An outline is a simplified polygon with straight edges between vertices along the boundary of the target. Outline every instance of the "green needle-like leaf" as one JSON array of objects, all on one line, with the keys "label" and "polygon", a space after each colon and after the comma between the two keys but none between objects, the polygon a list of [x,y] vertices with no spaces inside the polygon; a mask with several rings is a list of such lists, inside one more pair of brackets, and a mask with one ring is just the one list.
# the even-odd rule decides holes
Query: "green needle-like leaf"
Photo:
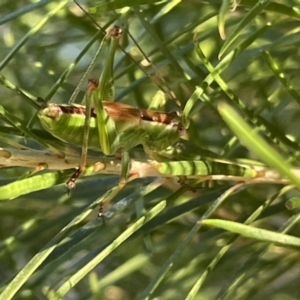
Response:
[{"label": "green needle-like leaf", "polygon": [[249,126],[244,120],[233,108],[226,104],[222,102],[218,107],[220,113],[224,120],[230,128],[237,136],[240,140],[248,149],[254,153],[263,161],[268,165],[278,170],[284,176],[290,179],[297,187],[300,191],[300,179],[296,175],[291,172],[292,166],[273,148],[261,137],[259,135],[257,131]]},{"label": "green needle-like leaf", "polygon": [[274,243],[279,244],[283,246],[290,247],[295,247],[300,248],[300,238],[284,234],[278,233],[263,229],[253,227],[235,222],[215,219],[209,219],[201,221],[202,224],[219,228],[235,233],[239,234],[243,236],[262,241]]}]

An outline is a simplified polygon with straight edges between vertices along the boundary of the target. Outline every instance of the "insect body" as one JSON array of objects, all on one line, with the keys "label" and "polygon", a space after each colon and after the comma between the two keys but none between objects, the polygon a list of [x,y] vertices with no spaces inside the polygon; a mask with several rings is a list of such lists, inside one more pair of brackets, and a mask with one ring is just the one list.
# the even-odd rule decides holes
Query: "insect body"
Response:
[{"label": "insect body", "polygon": [[[109,31],[107,37],[111,37],[110,51],[99,80],[102,84],[98,84],[98,80],[93,80],[89,83],[86,95],[86,106],[78,105],[67,105],[49,104],[39,112],[38,116],[44,128],[58,139],[71,144],[82,145],[82,154],[79,166],[67,184],[70,189],[74,188],[76,180],[85,169],[88,148],[100,149],[106,155],[112,155],[118,152],[122,155],[121,172],[119,187],[123,187],[128,180],[130,161],[128,151],[139,144],[143,145],[145,151],[152,159],[161,161],[156,166],[159,172],[165,174],[178,174],[177,169],[183,175],[208,176],[206,175],[232,173],[244,176],[247,168],[234,166],[234,170],[229,169],[225,163],[208,160],[204,162],[183,161],[174,163],[169,160],[178,160],[172,155],[166,155],[167,150],[170,146],[174,146],[185,132],[187,125],[176,113],[163,113],[151,110],[138,109],[128,105],[114,102],[113,73],[113,60],[121,32],[120,28],[115,27]],[[162,157],[168,157],[167,162],[162,162]],[[256,176],[256,172],[252,173],[250,168],[251,177]]]},{"label": "insect body", "polygon": [[[180,117],[175,113],[163,113],[151,110],[139,109],[133,107],[125,104],[107,101],[102,101],[104,109],[108,115],[116,124],[117,144],[116,150],[122,149],[126,151],[140,144],[144,146],[146,152],[158,152],[166,149],[170,146],[173,146],[186,131],[182,124]],[[85,125],[86,107],[81,105],[68,105],[48,104],[48,106],[40,111],[38,115],[41,122],[42,126],[54,136],[65,142],[76,145],[82,145],[83,135],[83,129]],[[97,124],[96,120],[97,116],[95,109],[92,109],[89,133],[89,140],[88,147],[101,150],[99,141],[98,132],[102,128],[97,128]],[[104,153],[111,156],[115,151],[109,153]]]}]

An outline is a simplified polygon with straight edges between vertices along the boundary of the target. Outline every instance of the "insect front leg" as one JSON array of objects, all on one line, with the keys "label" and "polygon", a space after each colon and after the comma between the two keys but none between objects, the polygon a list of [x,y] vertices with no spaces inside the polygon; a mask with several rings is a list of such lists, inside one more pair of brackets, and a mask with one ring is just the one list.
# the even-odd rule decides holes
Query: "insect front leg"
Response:
[{"label": "insect front leg", "polygon": [[[75,182],[85,169],[89,140],[89,135],[91,116],[93,104],[95,107],[96,119],[97,123],[100,148],[105,155],[110,155],[114,153],[116,149],[112,149],[111,145],[117,138],[116,130],[114,121],[110,118],[103,107],[102,100],[108,100],[113,101],[114,96],[113,75],[113,65],[114,57],[122,31],[119,27],[115,26],[108,32],[107,37],[111,39],[108,55],[102,72],[100,78],[100,86],[97,80],[91,80],[89,83],[86,95],[86,109],[85,122],[83,134],[82,149],[80,163],[78,168],[67,183],[69,190],[75,188]],[[98,51],[96,55],[98,55]]]},{"label": "insect front leg", "polygon": [[87,154],[89,141],[89,133],[91,117],[92,107],[92,94],[96,86],[94,81],[90,81],[88,87],[86,95],[86,107],[85,122],[83,132],[83,137],[82,146],[81,157],[78,169],[74,172],[72,176],[67,183],[67,184],[69,191],[74,188],[75,188],[75,182],[84,171],[86,167]]}]

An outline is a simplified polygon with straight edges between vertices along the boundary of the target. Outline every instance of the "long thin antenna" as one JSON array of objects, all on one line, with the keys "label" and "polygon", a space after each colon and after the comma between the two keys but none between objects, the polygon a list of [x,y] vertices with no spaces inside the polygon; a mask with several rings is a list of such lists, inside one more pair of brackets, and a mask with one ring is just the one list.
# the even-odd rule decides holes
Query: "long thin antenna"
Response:
[{"label": "long thin antenna", "polygon": [[[148,63],[152,67],[154,71],[153,74],[149,74],[140,64],[136,62],[128,52],[120,45],[119,46],[119,47],[124,54],[128,57],[129,57],[132,62],[149,78],[157,85],[159,89],[163,91],[166,94],[170,95],[170,96],[176,103],[176,104],[180,106],[180,104],[177,99],[175,94],[172,90],[168,85],[166,81],[159,71],[146,54],[131,34],[127,28],[127,32],[131,39],[142,54]],[[81,4],[79,4],[77,0],[73,0],[74,2],[83,12],[98,28],[104,32],[106,32],[85,9]],[[167,88],[168,89],[166,92],[165,88],[156,81],[152,79],[154,73]]]}]

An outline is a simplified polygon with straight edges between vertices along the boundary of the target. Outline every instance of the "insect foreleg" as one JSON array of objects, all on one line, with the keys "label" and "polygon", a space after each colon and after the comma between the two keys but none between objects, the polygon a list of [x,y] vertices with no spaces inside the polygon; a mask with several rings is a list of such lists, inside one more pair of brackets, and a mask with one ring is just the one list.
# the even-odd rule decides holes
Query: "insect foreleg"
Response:
[{"label": "insect foreleg", "polygon": [[76,170],[70,179],[67,183],[67,185],[69,189],[73,189],[75,186],[75,182],[80,175],[84,172],[86,165],[88,147],[89,139],[90,125],[91,117],[91,113],[93,102],[93,97],[91,97],[91,93],[92,95],[94,88],[95,90],[95,85],[93,81],[90,81],[88,87],[86,95],[86,110],[84,127],[83,136],[82,146],[81,157],[78,169]]},{"label": "insect foreleg", "polygon": [[[119,138],[116,129],[115,121],[110,117],[104,108],[102,101],[105,100],[113,100],[114,96],[113,75],[113,65],[114,57],[118,44],[119,38],[122,32],[119,27],[113,27],[106,36],[111,38],[109,53],[100,77],[100,83],[96,80],[90,80],[86,96],[86,111],[83,135],[81,159],[79,166],[67,184],[70,190],[75,187],[75,181],[85,169],[89,140],[89,135],[91,116],[91,114],[94,104],[95,108],[97,129],[98,133],[100,148],[105,155],[110,155],[115,153],[120,147],[118,140]],[[128,170],[128,166],[124,169]],[[123,178],[126,178],[125,174]]]}]

